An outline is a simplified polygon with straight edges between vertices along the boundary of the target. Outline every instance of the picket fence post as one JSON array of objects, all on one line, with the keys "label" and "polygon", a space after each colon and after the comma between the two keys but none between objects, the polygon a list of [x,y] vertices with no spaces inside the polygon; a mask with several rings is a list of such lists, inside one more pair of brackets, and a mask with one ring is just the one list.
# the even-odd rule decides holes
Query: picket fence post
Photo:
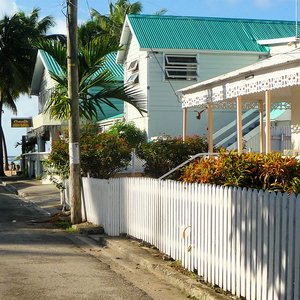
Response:
[{"label": "picket fence post", "polygon": [[290,195],[266,191],[216,186],[205,184],[188,184],[169,180],[165,181],[147,178],[122,178],[106,180],[83,178],[83,186],[86,203],[87,220],[104,227],[105,232],[111,235],[128,234],[144,240],[156,246],[162,251],[177,260],[181,260],[184,267],[192,271],[196,271],[204,280],[217,285],[237,296],[255,300],[289,299],[300,300],[300,196]]}]

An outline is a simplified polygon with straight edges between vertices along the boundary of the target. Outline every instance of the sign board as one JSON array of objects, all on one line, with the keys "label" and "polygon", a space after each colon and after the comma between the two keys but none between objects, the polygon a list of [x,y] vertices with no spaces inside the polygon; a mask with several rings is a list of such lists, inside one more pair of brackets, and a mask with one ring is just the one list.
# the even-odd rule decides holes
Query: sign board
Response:
[{"label": "sign board", "polygon": [[32,127],[32,118],[12,118],[11,121],[11,127],[14,128],[28,127]]}]

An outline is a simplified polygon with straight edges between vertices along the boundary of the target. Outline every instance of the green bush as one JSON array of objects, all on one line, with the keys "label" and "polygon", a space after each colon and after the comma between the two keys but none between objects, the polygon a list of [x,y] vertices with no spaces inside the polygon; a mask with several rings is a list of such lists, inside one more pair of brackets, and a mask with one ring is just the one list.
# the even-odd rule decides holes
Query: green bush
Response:
[{"label": "green bush", "polygon": [[143,131],[136,127],[134,123],[132,122],[127,123],[123,122],[119,121],[121,122],[117,122],[112,126],[111,126],[107,132],[123,139],[132,147],[130,148],[135,148],[139,146],[141,144],[146,142],[147,140],[147,136],[145,131]]},{"label": "green bush", "polygon": [[[146,161],[144,166],[146,175],[148,175],[157,178],[161,176],[182,163],[188,159],[192,155],[203,152],[207,152],[208,148],[206,139],[198,136],[194,136],[192,137],[188,137],[184,143],[181,137],[160,137],[153,141],[148,143],[142,144],[138,147],[137,152],[138,156]],[[175,179],[180,177],[180,172],[175,172],[171,178]]]},{"label": "green bush", "polygon": [[[80,145],[80,153],[81,171],[83,176],[89,175],[96,178],[108,178],[112,176],[121,169],[127,166],[131,159],[131,147],[121,138],[109,133],[97,133],[97,125],[88,125],[81,130]],[[69,145],[67,140],[58,140],[54,145],[46,163],[48,167],[56,170],[58,175],[61,175],[67,178],[69,171],[69,153],[68,149]]]},{"label": "green bush", "polygon": [[207,183],[228,186],[245,187],[257,189],[266,189],[271,191],[290,192],[298,193],[299,187],[300,168],[300,162],[294,157],[283,157],[281,153],[272,153],[265,155],[261,154],[249,153],[238,154],[237,152],[226,152],[222,150],[219,157],[213,157],[200,159],[190,164],[185,168],[184,173],[181,179],[186,182],[190,182]]},{"label": "green bush", "polygon": [[131,159],[131,147],[124,139],[110,133],[103,132],[105,133],[98,134],[88,131],[82,133],[80,148],[81,168],[84,176],[88,174],[92,177],[99,178],[108,178],[112,176],[120,170],[126,167],[129,163]]}]

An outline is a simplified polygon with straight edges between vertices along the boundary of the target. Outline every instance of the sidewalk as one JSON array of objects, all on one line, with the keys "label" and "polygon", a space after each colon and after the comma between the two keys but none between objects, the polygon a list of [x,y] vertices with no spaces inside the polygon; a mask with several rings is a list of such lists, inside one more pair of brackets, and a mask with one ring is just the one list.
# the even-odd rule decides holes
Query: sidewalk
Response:
[{"label": "sidewalk", "polygon": [[58,189],[52,184],[42,184],[40,180],[30,179],[26,179],[20,176],[10,176],[12,177],[1,178],[2,184],[7,187],[10,191],[18,195],[27,201],[29,201],[37,207],[41,208],[45,214],[50,215],[57,213],[61,210],[60,199],[60,194]]},{"label": "sidewalk", "polygon": [[[105,235],[93,234],[70,234],[70,239],[91,255],[99,257],[108,263],[112,269],[118,269],[123,268],[130,278],[133,279],[137,269],[142,268],[148,271],[155,276],[164,280],[170,284],[185,292],[190,297],[195,297],[195,299],[204,299],[208,300],[219,299],[225,300],[230,298],[219,293],[198,281],[195,276],[191,276],[188,272],[182,272],[181,268],[178,263],[163,259],[164,255],[152,247],[147,246],[139,241],[126,237],[109,237]],[[1,178],[2,183],[7,189],[32,203],[45,214],[52,215],[60,211],[61,207],[60,202],[60,197],[58,189],[53,184],[43,184],[38,180],[31,180],[13,176],[14,177]],[[142,280],[137,277],[133,280]]]}]

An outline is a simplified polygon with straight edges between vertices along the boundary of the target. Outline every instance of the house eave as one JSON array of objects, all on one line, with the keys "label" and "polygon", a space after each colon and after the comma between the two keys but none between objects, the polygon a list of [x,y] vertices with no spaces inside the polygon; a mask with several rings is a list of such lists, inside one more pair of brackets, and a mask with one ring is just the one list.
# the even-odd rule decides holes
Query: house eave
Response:
[{"label": "house eave", "polygon": [[123,64],[125,59],[125,55],[127,50],[129,38],[132,31],[132,28],[129,21],[127,15],[123,26],[123,27],[120,39],[120,41],[119,45],[121,49],[117,52],[116,61],[117,64]]},{"label": "house eave", "polygon": [[289,45],[291,43],[297,43],[299,42],[299,38],[294,36],[292,37],[280,38],[274,39],[258,40],[257,43],[263,46],[270,45],[268,46],[274,45],[285,44]]},{"label": "house eave", "polygon": [[38,51],[36,61],[32,78],[30,90],[30,95],[33,95],[38,96],[39,94],[41,81],[42,79],[42,75],[45,67],[42,60],[40,55]]},{"label": "house eave", "polygon": [[196,52],[200,54],[224,54],[245,55],[255,55],[263,57],[267,57],[271,54],[268,52],[264,52],[258,51],[260,52],[254,51],[238,51],[226,50],[196,49],[182,49],[162,48],[140,48],[140,51],[151,52],[173,53],[196,53]]}]

